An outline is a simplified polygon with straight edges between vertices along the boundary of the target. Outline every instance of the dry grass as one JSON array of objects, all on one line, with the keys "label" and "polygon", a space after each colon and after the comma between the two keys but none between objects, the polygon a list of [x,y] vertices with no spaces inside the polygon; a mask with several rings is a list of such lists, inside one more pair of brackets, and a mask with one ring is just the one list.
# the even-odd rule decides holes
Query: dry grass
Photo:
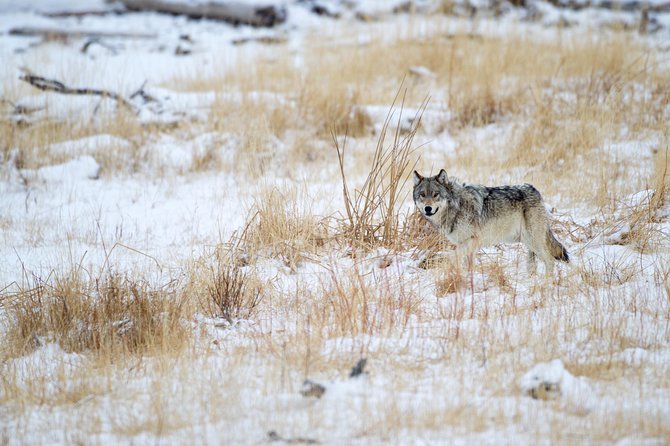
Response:
[{"label": "dry grass", "polygon": [[[252,319],[263,297],[263,292],[260,285],[240,266],[240,258],[235,258],[234,251],[225,253],[218,251],[215,255],[215,263],[207,268],[205,283],[196,283],[191,285],[192,293],[201,295],[201,306],[208,315],[215,318],[222,318],[231,324],[240,319]],[[199,275],[194,272],[195,277]]]},{"label": "dry grass", "polygon": [[[92,122],[47,121],[30,124],[22,124],[9,121],[0,121],[0,149],[5,160],[11,150],[18,150],[17,167],[21,169],[32,169],[65,162],[79,155],[92,155],[103,169],[103,175],[113,176],[116,172],[131,173],[140,170],[140,165],[147,162],[147,155],[140,148],[155,130],[141,126],[136,119],[125,114]],[[64,150],[56,152],[50,150],[53,145],[92,136],[106,134],[128,141],[128,145],[122,146],[114,142],[96,147],[93,152],[84,147],[77,150]]]},{"label": "dry grass", "polygon": [[[368,249],[378,246],[400,248],[403,242],[399,239],[401,223],[397,205],[403,201],[403,191],[409,172],[417,162],[412,162],[415,149],[413,141],[421,122],[421,113],[425,107],[425,103],[412,121],[412,127],[406,135],[401,135],[402,106],[396,119],[392,113],[396,100],[394,100],[381,130],[367,178],[360,189],[350,191],[345,168],[345,158],[346,138],[341,147],[335,134],[333,138],[338,157],[346,215],[342,219],[340,236],[348,242],[349,246],[355,249],[361,248]],[[387,132],[392,119],[398,120],[392,142],[387,142]]]},{"label": "dry grass", "polygon": [[465,285],[461,269],[458,265],[453,262],[440,262],[435,265],[441,269],[435,282],[436,294],[439,297],[443,297],[448,295],[457,293],[463,289]]},{"label": "dry grass", "polygon": [[[110,174],[155,167],[141,147],[164,132],[180,137],[212,132],[237,138],[231,159],[219,159],[216,144],[195,159],[189,174],[211,171],[237,175],[246,186],[266,176],[291,180],[298,171],[342,194],[342,214],[322,216],[309,207],[311,191],[299,192],[293,186],[256,187],[245,229],[183,270],[188,285],[172,282],[158,287],[135,275],[105,274],[93,279],[82,270],[2,290],[3,358],[0,397],[9,415],[31,429],[36,405],[66,406],[71,427],[87,442],[90,431],[122,436],[147,434],[174,443],[210,438],[202,425],[213,426],[232,444],[257,441],[272,428],[291,438],[310,437],[314,430],[322,443],[350,439],[403,443],[404,435],[425,434],[426,442],[468,439],[487,442],[486,432],[511,432],[530,442],[616,441],[643,437],[668,438],[662,389],[668,387],[668,364],[656,359],[667,356],[670,283],[660,209],[667,203],[669,74],[655,53],[621,33],[562,35],[550,42],[517,32],[500,37],[456,33],[441,21],[430,19],[416,31],[405,29],[390,37],[379,31],[365,31],[365,46],[348,39],[308,39],[299,67],[288,47],[280,46],[250,57],[244,53],[217,78],[179,81],[184,91],[215,91],[219,96],[205,121],[171,129],[147,128],[130,119],[100,124],[43,123],[26,126],[1,122],[0,145],[5,157],[14,146],[20,150],[20,167],[37,167],[59,160],[44,151],[48,144],[104,132],[133,141],[132,148],[102,160]],[[465,180],[533,181],[550,202],[586,215],[576,222],[562,217],[560,236],[575,248],[575,266],[565,269],[555,285],[526,278],[502,256],[480,257],[470,283],[448,254],[431,269],[418,268],[421,259],[447,247],[421,217],[400,210],[410,186],[406,182],[418,156],[417,143],[450,134],[457,141],[457,154],[435,147],[441,167],[466,173]],[[584,417],[553,403],[534,401],[519,394],[514,381],[534,363],[562,357],[571,374],[586,377],[605,404]],[[92,361],[75,371],[63,365],[50,377],[25,375],[13,362],[51,342]],[[404,106],[424,113],[405,134],[396,114],[380,123],[367,106],[387,104],[410,67],[426,66],[435,77],[405,79]],[[610,143],[651,137],[660,138],[650,166],[629,166],[606,149]],[[336,389],[317,402],[302,400],[296,389],[305,377],[314,377]],[[621,229],[621,257],[599,259],[591,252],[595,242]],[[368,358],[371,370],[361,390],[342,376],[361,354]],[[648,187],[656,190],[641,205],[629,206],[621,198]],[[477,137],[485,126],[496,130],[498,154]],[[248,328],[202,320],[200,314],[233,321],[248,318]],[[638,347],[649,354],[638,366],[623,355]],[[256,436],[244,438],[236,428],[243,425]],[[348,426],[341,437],[325,437]],[[0,228],[14,224],[0,216]],[[130,401],[138,410],[124,411]],[[434,98],[425,106],[426,92]]]},{"label": "dry grass", "polygon": [[260,194],[260,198],[255,202],[245,229],[236,245],[246,257],[265,256],[278,258],[282,260],[284,264],[293,270],[306,258],[316,253],[318,249],[326,244],[329,239],[329,219],[316,217],[305,203],[307,199],[295,190],[288,190],[283,192],[275,188],[269,188]]},{"label": "dry grass", "polygon": [[651,184],[653,185],[654,193],[650,205],[651,208],[655,210],[667,204],[669,200],[668,198],[670,193],[670,145],[666,140],[663,145],[654,153],[654,176]]},{"label": "dry grass", "polygon": [[[420,314],[420,297],[407,288],[402,278],[391,275],[385,275],[380,279],[367,278],[354,268],[348,275],[338,271],[331,271],[329,279],[326,283],[322,283],[318,298],[323,303],[314,307],[311,319],[314,325],[323,327],[326,338],[339,337],[356,337],[361,335],[374,336],[387,336],[392,333],[396,333],[406,328],[411,316]],[[325,315],[328,320],[322,320]]]},{"label": "dry grass", "polygon": [[6,340],[3,344],[3,357],[13,357],[26,354],[47,342],[55,342],[68,352],[89,352],[110,360],[128,355],[135,355],[177,352],[187,343],[190,334],[183,321],[187,313],[188,303],[174,282],[157,288],[151,287],[146,281],[113,274],[93,279],[85,278],[81,269],[74,269],[69,275],[45,280],[34,278],[32,284],[7,293],[3,297]]}]

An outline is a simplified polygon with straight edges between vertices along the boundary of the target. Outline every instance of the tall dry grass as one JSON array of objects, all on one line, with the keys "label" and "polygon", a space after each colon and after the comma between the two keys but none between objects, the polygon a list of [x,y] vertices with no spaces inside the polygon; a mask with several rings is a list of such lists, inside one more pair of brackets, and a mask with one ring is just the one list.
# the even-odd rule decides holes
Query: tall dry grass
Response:
[{"label": "tall dry grass", "polygon": [[[368,357],[372,372],[366,386],[383,396],[363,400],[356,417],[356,438],[391,441],[415,430],[469,436],[490,432],[516,432],[521,424],[529,441],[570,444],[575,438],[608,442],[644,437],[666,438],[667,429],[658,390],[668,388],[668,367],[654,355],[667,351],[670,284],[658,211],[667,201],[667,138],[668,74],[657,54],[623,33],[560,34],[549,42],[518,31],[499,37],[457,32],[437,19],[390,36],[373,27],[365,31],[366,45],[311,39],[301,55],[305,65],[296,65],[287,47],[262,52],[259,60],[245,54],[218,79],[194,79],[181,88],[221,93],[206,122],[184,124],[189,135],[210,131],[238,135],[241,141],[230,164],[203,159],[200,169],[221,169],[240,175],[302,168],[343,189],[342,214],[335,225],[332,216],[318,216],[305,204],[310,199],[289,188],[271,187],[258,193],[245,228],[218,252],[208,254],[187,273],[188,286],[172,283],[157,287],[137,276],[114,275],[90,278],[81,271],[3,291],[3,359],[25,354],[45,342],[58,342],[64,349],[103,359],[104,369],[83,368],[81,378],[108,380],[107,387],[85,380],[62,394],[62,401],[99,413],[87,397],[112,394],[112,431],[121,435],[151,434],[157,437],[204,422],[249,426],[240,414],[255,413],[254,434],[281,422],[296,431],[331,432],[340,406],[291,400],[304,377],[336,379],[361,355]],[[549,200],[592,215],[575,221],[561,215],[561,235],[585,262],[565,271],[556,285],[546,286],[520,276],[510,254],[482,257],[471,284],[465,283],[449,261],[424,271],[407,252],[413,249],[448,251],[419,217],[400,213],[418,144],[444,133],[456,139],[458,153],[437,150],[444,167],[469,174],[465,180],[492,181],[502,176],[535,183]],[[609,405],[586,416],[520,397],[514,381],[534,363],[562,357],[572,374],[587,377]],[[433,98],[424,109],[438,124],[421,126],[418,119],[408,134],[402,134],[395,114],[379,127],[365,107],[387,103],[411,66],[426,66],[436,77],[406,79],[405,106],[419,110],[428,91]],[[20,147],[24,166],[38,166],[47,158],[36,148],[68,138],[66,124],[20,127],[3,123],[2,148]],[[623,165],[607,151],[607,143],[659,134],[660,142],[651,171]],[[30,412],[45,399],[28,398],[9,372],[2,377],[2,401],[14,404],[9,411],[31,427]],[[317,166],[305,155],[280,158],[273,143],[298,135],[298,146],[327,142],[327,153],[317,156]],[[599,260],[590,241],[626,225],[631,228],[621,240],[626,253]],[[251,329],[213,334],[192,316],[200,313],[229,320],[251,319]],[[352,151],[331,142],[332,127],[349,128],[349,137],[367,150]],[[656,191],[644,205],[625,207],[620,198],[647,185]],[[502,128],[499,154],[475,137],[484,128]],[[148,394],[114,394],[113,384],[145,382],[152,384]],[[262,281],[257,271],[276,259],[290,272]],[[84,436],[110,420],[93,421],[79,413],[73,424]],[[126,123],[115,133],[130,138],[135,130],[144,138],[163,131]],[[640,365],[631,365],[624,355],[637,348],[650,352]],[[129,399],[143,409],[135,419],[124,414]],[[69,383],[81,375],[62,371],[58,383]],[[123,359],[137,360],[137,366],[113,369]],[[94,134],[101,129],[83,126],[72,134]],[[46,380],[34,383],[36,396],[49,385]],[[157,370],[146,364],[150,355],[159,359]],[[332,257],[343,260],[344,268],[331,268]],[[347,258],[349,245],[362,253]],[[642,178],[627,178],[631,172],[644,172]],[[656,256],[646,265],[641,256]],[[161,364],[160,358],[179,357]],[[360,394],[346,394],[354,402]]]},{"label": "tall dry grass", "polygon": [[[395,100],[392,104],[379,136],[367,177],[361,188],[350,192],[345,165],[346,138],[341,146],[334,133],[333,138],[339,163],[345,214],[341,220],[342,231],[341,236],[346,239],[352,248],[370,248],[378,246],[397,247],[403,242],[399,239],[401,224],[401,220],[398,208],[404,197],[403,195],[409,172],[415,165],[414,156],[415,146],[413,141],[421,122],[421,115],[426,103],[412,120],[412,127],[406,134],[402,134],[402,106],[397,117],[393,116]],[[392,119],[397,119],[397,123],[392,141],[387,142],[387,132]]]},{"label": "tall dry grass", "polygon": [[234,237],[234,251],[240,252],[248,259],[253,259],[259,257],[271,257],[281,259],[283,263],[292,270],[296,269],[300,263],[318,253],[319,248],[323,247],[332,237],[330,233],[330,218],[316,216],[311,212],[308,203],[308,197],[292,188],[283,191],[276,188],[269,187],[261,192],[259,198],[255,200],[243,232]]},{"label": "tall dry grass", "polygon": [[[17,151],[16,162],[19,169],[32,169],[65,162],[76,156],[88,154],[93,156],[103,169],[103,174],[130,173],[140,171],[142,164],[148,163],[148,155],[141,147],[156,133],[156,129],[141,125],[136,118],[127,114],[120,114],[116,116],[107,116],[93,122],[79,121],[58,121],[48,120],[31,123],[20,123],[9,120],[0,120],[0,147],[4,160],[9,159],[10,151]],[[97,147],[95,151],[79,150],[75,152],[66,150],[55,152],[49,146],[101,134],[106,134],[128,141],[127,145],[122,146],[114,142]]]},{"label": "tall dry grass", "polygon": [[44,280],[35,276],[26,284],[13,286],[3,291],[3,354],[5,358],[24,355],[49,342],[55,342],[67,352],[90,353],[100,358],[112,361],[132,355],[171,354],[178,351],[188,343],[190,333],[185,320],[190,310],[190,302],[179,290],[178,284],[170,282],[158,287],[153,286],[143,279],[113,273],[89,279],[81,268],[76,268],[64,276],[54,275]]},{"label": "tall dry grass", "polygon": [[[427,93],[432,97],[427,107],[432,121],[419,131],[422,140],[433,138],[435,133],[447,131],[459,142],[459,154],[445,159],[450,168],[468,172],[466,180],[481,181],[500,169],[518,169],[521,181],[532,181],[545,189],[563,188],[562,195],[574,201],[583,189],[565,190],[564,185],[572,181],[597,191],[588,201],[599,206],[611,205],[614,196],[642,187],[642,180],[627,184],[610,175],[616,161],[606,153],[608,144],[622,140],[622,126],[627,139],[644,138],[653,133],[666,134],[664,112],[670,100],[666,86],[669,78],[657,53],[625,33],[569,32],[555,31],[556,39],[539,39],[532,32],[512,31],[503,37],[455,31],[437,19],[430,19],[415,29],[410,27],[391,37],[372,28],[365,31],[366,43],[328,43],[322,39],[311,39],[300,53],[300,66],[282,46],[252,56],[267,61],[267,65],[252,63],[244,54],[218,78],[193,81],[191,87],[221,91],[220,111],[211,114],[213,128],[245,134],[236,164],[266,167],[278,163],[308,164],[316,160],[328,165],[337,159],[324,152],[316,141],[330,143],[330,131],[335,125],[366,145],[378,140],[383,121],[376,123],[367,106],[388,102],[390,93],[406,78],[405,106],[419,109]],[[492,157],[488,147],[481,147],[471,136],[476,129],[488,125],[508,127],[502,138],[494,143],[502,149]],[[288,149],[297,155],[281,158],[272,142],[274,138],[290,140],[286,135],[299,135]],[[434,77],[413,76],[411,67],[427,67]],[[230,99],[232,91],[255,100]],[[237,66],[251,67],[242,73]]]},{"label": "tall dry grass", "polygon": [[232,324],[241,319],[253,319],[266,293],[261,283],[246,267],[251,260],[243,254],[238,245],[240,239],[227,246],[218,246],[214,252],[205,254],[193,265],[189,274],[190,280],[186,290],[199,304],[198,310],[211,318],[224,319],[228,324]]}]

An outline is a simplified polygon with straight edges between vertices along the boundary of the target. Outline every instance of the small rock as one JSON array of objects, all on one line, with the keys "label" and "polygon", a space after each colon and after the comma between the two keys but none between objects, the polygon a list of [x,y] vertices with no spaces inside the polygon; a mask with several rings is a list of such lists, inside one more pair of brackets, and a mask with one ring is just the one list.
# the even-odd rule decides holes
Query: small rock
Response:
[{"label": "small rock", "polygon": [[541,363],[536,365],[521,378],[519,385],[524,392],[535,399],[541,399],[546,400],[559,398],[561,395],[561,383],[565,370],[562,361],[558,360],[554,360],[548,363]]},{"label": "small rock", "polygon": [[275,431],[269,431],[267,435],[268,435],[268,442],[283,442],[289,444],[319,444],[320,442],[315,439],[303,437],[287,438],[282,437],[280,434]]},{"label": "small rock", "polygon": [[537,364],[526,373],[519,381],[520,388],[528,395],[535,399],[544,400],[559,400],[565,408],[576,414],[581,415],[587,414],[595,404],[595,397],[585,378],[572,376],[565,368],[561,360],[557,359],[550,362]]},{"label": "small rock", "polygon": [[308,379],[306,379],[303,383],[302,389],[300,391],[303,397],[313,397],[320,398],[325,393],[326,389],[323,385],[319,384]]},{"label": "small rock", "polygon": [[352,369],[349,376],[351,378],[355,378],[364,373],[364,368],[366,364],[367,360],[366,358],[361,358],[358,362]]}]

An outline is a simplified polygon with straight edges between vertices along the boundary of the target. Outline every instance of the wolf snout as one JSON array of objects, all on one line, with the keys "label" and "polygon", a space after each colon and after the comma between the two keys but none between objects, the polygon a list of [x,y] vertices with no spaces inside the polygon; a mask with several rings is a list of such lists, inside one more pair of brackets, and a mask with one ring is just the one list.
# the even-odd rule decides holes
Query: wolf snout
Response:
[{"label": "wolf snout", "polygon": [[437,208],[433,208],[432,206],[425,206],[424,209],[424,211],[427,216],[431,216],[435,214],[437,212]]}]

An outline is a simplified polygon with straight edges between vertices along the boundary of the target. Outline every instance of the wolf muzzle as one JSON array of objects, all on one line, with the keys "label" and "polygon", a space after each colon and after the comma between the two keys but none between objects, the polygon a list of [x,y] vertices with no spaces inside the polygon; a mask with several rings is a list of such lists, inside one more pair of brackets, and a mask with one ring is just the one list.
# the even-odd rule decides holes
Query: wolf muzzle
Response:
[{"label": "wolf muzzle", "polygon": [[438,209],[439,208],[434,208],[430,206],[425,206],[424,208],[424,212],[426,216],[431,216],[435,215]]}]

